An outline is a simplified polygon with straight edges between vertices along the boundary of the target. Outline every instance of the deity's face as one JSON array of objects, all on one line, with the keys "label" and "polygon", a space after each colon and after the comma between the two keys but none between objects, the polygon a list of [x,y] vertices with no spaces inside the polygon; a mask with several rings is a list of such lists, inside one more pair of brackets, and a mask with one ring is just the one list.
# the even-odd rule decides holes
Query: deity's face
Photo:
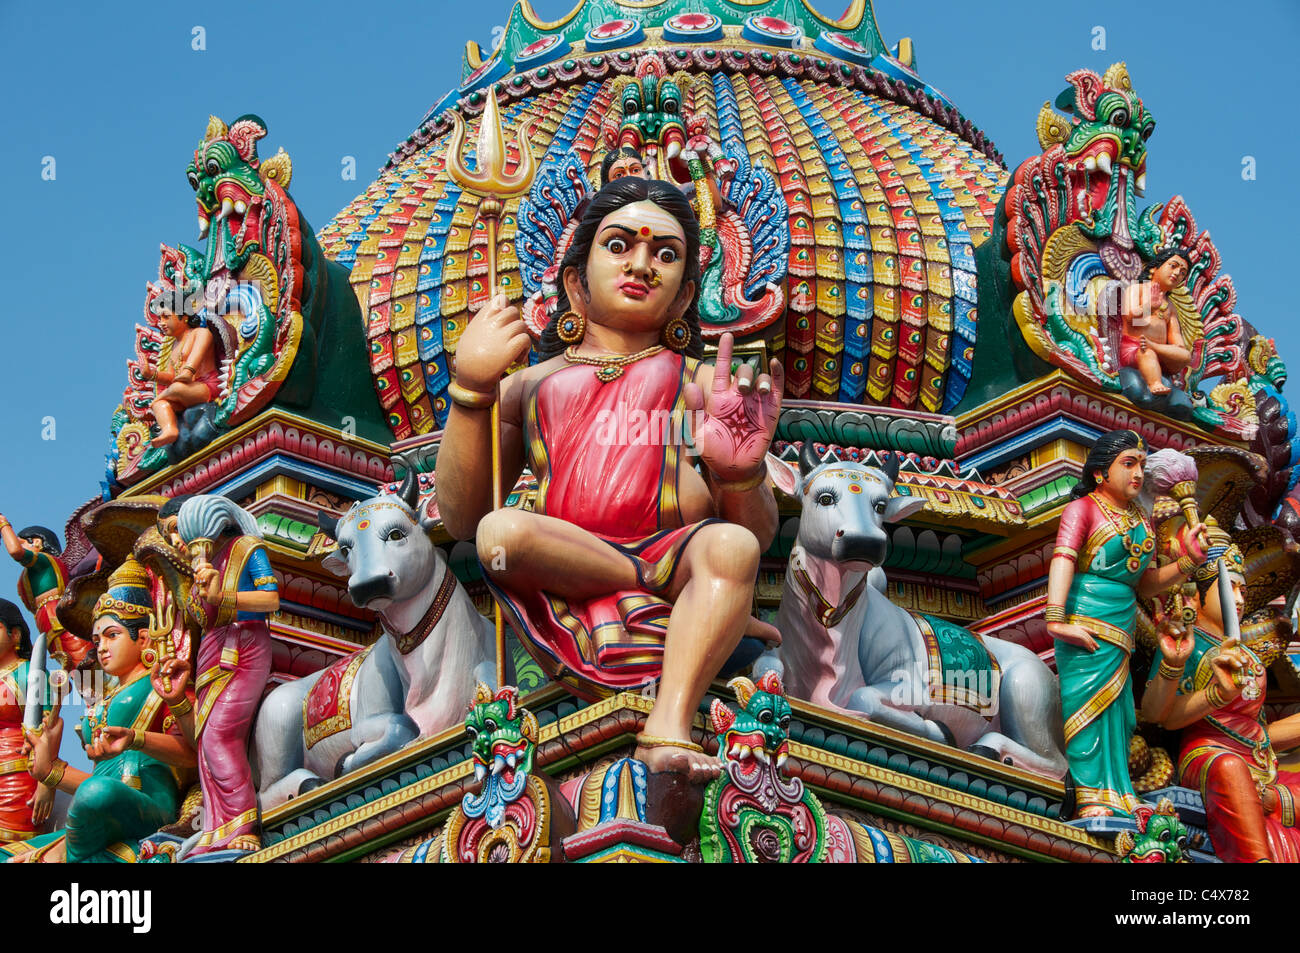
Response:
[{"label": "deity's face", "polygon": [[186,544],[178,532],[178,516],[173,514],[157,520],[157,528],[160,534],[174,548],[184,552],[186,548]]},{"label": "deity's face", "polygon": [[101,668],[109,675],[120,678],[129,674],[140,665],[141,654],[148,643],[148,637],[143,632],[134,640],[127,629],[115,618],[109,615],[101,615],[95,620],[92,636]]},{"label": "deity's face", "polygon": [[658,331],[671,319],[682,315],[694,297],[694,281],[684,282],[686,243],[683,227],[672,215],[649,200],[630,204],[606,216],[599,224],[588,259],[585,291],[575,268],[565,272],[565,287],[571,302],[586,301],[585,315],[590,323],[627,331]]},{"label": "deity's face", "polygon": [[182,329],[186,324],[185,320],[182,316],[168,312],[164,312],[159,315],[159,324],[164,333],[172,337],[178,337],[182,333]]},{"label": "deity's face", "polygon": [[640,159],[630,156],[626,156],[614,161],[609,170],[607,180],[611,181],[628,176],[643,178],[649,178],[646,168]]},{"label": "deity's face", "polygon": [[1103,484],[1104,488],[1116,499],[1126,502],[1131,502],[1137,499],[1143,486],[1146,455],[1145,450],[1129,449],[1121,452],[1108,468]]},{"label": "deity's face", "polygon": [[1152,279],[1166,292],[1185,285],[1189,267],[1187,261],[1182,257],[1174,256],[1163,263],[1152,272]]},{"label": "deity's face", "polygon": [[[1211,585],[1204,598],[1197,606],[1199,618],[1204,622],[1208,622],[1212,627],[1222,631],[1224,615],[1217,582]],[[1244,578],[1234,572],[1229,575],[1232,588],[1232,598],[1234,610],[1239,617],[1245,602],[1244,596],[1245,582]]]}]

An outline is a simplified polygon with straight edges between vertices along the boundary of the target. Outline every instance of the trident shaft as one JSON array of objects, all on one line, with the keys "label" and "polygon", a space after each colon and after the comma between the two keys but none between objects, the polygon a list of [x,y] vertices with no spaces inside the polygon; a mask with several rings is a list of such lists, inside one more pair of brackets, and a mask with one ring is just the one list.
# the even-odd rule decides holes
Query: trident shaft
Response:
[{"label": "trident shaft", "polygon": [[[531,125],[526,122],[516,131],[515,140],[520,160],[514,172],[506,174],[506,146],[495,87],[488,89],[487,100],[480,120],[476,169],[471,172],[462,154],[467,130],[459,112],[452,111],[453,130],[448,145],[447,167],[450,175],[464,190],[481,196],[478,212],[485,225],[487,244],[488,287],[490,296],[498,294],[497,245],[498,227],[506,200],[527,193],[537,169],[529,144]],[[498,509],[504,505],[500,455],[501,430],[499,402],[492,405],[490,413],[492,457],[493,508]],[[506,661],[503,618],[500,605],[496,603],[494,614],[497,688],[506,684]]]}]

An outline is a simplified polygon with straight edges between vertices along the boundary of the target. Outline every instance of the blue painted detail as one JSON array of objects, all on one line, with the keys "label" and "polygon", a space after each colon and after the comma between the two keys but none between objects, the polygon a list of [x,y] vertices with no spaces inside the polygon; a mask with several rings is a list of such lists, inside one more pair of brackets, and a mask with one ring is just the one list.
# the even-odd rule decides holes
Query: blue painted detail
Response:
[{"label": "blue painted detail", "polygon": [[[842,234],[852,233],[866,246],[857,253],[863,256],[860,265],[856,254],[852,281],[866,286],[871,280],[871,256],[868,230],[863,211],[863,199],[855,177],[831,175],[841,218]],[[849,168],[846,158],[834,133],[826,122],[819,108],[812,102],[804,88],[794,80],[787,78],[782,83],[821,146],[824,159],[830,169]],[[846,352],[850,341],[870,341],[872,329],[868,324],[870,312],[856,306],[851,308],[846,304],[842,344]],[[838,400],[853,402],[862,400],[865,390],[865,368],[859,373],[853,373],[852,361],[842,359]],[[850,279],[847,253],[845,257],[846,281]],[[860,358],[865,349],[856,354]]]},{"label": "blue painted detail", "polygon": [[982,472],[1006,462],[1054,439],[1066,439],[1089,447],[1104,432],[1099,429],[1083,425],[1069,419],[1054,419],[1032,428],[1000,443],[996,446],[963,458],[959,462],[964,469],[973,468]]},{"label": "blue painted detail", "polygon": [[712,14],[697,14],[710,17],[711,23],[690,29],[673,28],[673,17],[666,21],[663,30],[663,37],[666,42],[681,43],[702,43],[715,42],[721,40],[723,36],[723,24],[720,18]]},{"label": "blue painted detail", "polygon": [[747,17],[742,28],[742,38],[749,42],[769,46],[774,46],[786,48],[796,48],[803,37],[802,31],[795,25],[791,24],[793,31],[789,33],[778,32],[767,28],[762,25],[760,21],[767,18],[757,15]]},{"label": "blue painted detail", "polygon": [[[514,67],[517,72],[521,72],[535,68],[559,59],[569,53],[572,45],[559,34],[553,34],[534,45],[539,47],[529,54],[522,50],[514,58]],[[541,47],[542,42],[551,44]]]},{"label": "blue painted detail", "polygon": [[612,35],[600,36],[596,35],[596,31],[609,24],[602,24],[595,26],[587,32],[585,39],[586,49],[590,52],[597,52],[623,48],[635,45],[645,40],[645,32],[640,22],[635,20],[625,20],[628,26]]},{"label": "blue painted detail", "polygon": [[258,486],[276,476],[283,475],[313,483],[325,490],[355,500],[360,500],[375,495],[377,488],[375,483],[359,480],[332,470],[280,453],[276,453],[259,461],[257,465],[210,489],[209,493],[229,496],[238,499],[252,494]]},{"label": "blue painted detail", "polygon": [[761,296],[767,283],[778,284],[785,279],[788,271],[790,239],[788,206],[776,180],[770,171],[753,165],[744,138],[733,88],[723,75],[717,74],[713,79],[721,137],[721,146],[725,155],[737,164],[736,171],[727,187],[726,198],[742,218],[750,237],[752,254],[749,271],[745,278],[744,297],[751,300]]},{"label": "blue painted detail", "polygon": [[603,823],[613,819],[617,816],[618,795],[624,766],[628,767],[631,778],[633,799],[637,813],[637,819],[642,822],[646,822],[647,786],[648,778],[647,769],[644,763],[630,758],[623,758],[616,762],[606,771],[602,783],[601,808],[599,822]]},{"label": "blue painted detail", "polygon": [[876,863],[894,863],[895,861],[892,844],[882,831],[872,826],[863,825],[871,840],[875,855]]},{"label": "blue painted detail", "polygon": [[814,43],[815,48],[829,55],[858,65],[869,66],[872,61],[872,52],[855,41],[839,33],[833,33],[823,31],[818,37]]}]

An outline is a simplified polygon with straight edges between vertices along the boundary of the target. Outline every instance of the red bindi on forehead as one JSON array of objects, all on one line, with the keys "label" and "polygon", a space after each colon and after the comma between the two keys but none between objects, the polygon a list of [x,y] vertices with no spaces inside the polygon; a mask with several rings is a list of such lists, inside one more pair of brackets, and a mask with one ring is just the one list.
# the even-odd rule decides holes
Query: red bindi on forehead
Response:
[{"label": "red bindi on forehead", "polygon": [[647,226],[642,226],[640,229],[640,235],[643,237],[649,237],[651,234],[651,229]]}]

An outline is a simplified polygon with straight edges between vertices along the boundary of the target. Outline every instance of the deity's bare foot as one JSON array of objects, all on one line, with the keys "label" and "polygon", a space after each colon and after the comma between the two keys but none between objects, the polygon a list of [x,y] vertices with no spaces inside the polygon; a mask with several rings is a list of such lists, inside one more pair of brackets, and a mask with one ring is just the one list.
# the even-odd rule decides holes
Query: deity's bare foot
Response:
[{"label": "deity's bare foot", "polygon": [[150,443],[150,447],[157,448],[167,446],[175,442],[179,436],[178,430],[174,428],[163,428],[158,434]]},{"label": "deity's bare foot", "polygon": [[1170,393],[1170,387],[1160,382],[1148,385],[1148,389],[1153,396],[1158,396]]},{"label": "deity's bare foot", "polygon": [[[683,774],[693,783],[702,784],[716,778],[721,772],[721,761],[703,752],[670,744],[671,739],[643,735],[638,737],[643,743],[639,744],[634,754],[635,758],[645,763],[649,772],[671,772]],[[654,745],[644,744],[649,740],[655,741]]]}]

